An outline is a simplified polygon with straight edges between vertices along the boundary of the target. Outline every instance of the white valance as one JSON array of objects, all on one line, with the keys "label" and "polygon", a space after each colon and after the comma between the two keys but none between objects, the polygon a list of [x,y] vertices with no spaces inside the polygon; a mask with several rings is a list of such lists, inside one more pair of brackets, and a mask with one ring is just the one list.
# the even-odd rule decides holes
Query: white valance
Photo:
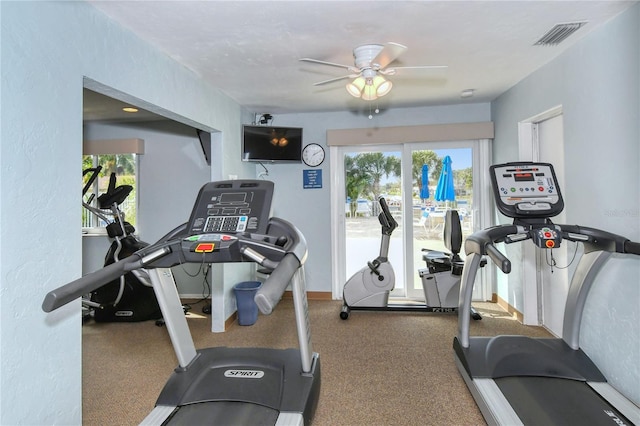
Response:
[{"label": "white valance", "polygon": [[121,154],[128,154],[132,153],[137,154],[144,154],[144,140],[137,138],[132,138],[128,139],[119,139],[97,140],[83,140],[83,154],[86,155]]},{"label": "white valance", "polygon": [[388,144],[398,144],[416,142],[427,142],[494,139],[494,127],[493,122],[477,122],[475,123],[460,123],[407,126],[380,127],[374,128],[345,129],[327,130],[327,145],[332,146],[359,145]]}]

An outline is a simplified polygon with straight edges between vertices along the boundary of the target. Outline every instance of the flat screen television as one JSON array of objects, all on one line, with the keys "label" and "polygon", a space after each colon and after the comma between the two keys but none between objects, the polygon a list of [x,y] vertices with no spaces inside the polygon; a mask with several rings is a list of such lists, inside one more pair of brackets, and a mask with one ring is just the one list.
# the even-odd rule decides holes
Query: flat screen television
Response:
[{"label": "flat screen television", "polygon": [[302,128],[262,126],[243,125],[242,152],[242,161],[268,162],[301,162],[302,138]]}]

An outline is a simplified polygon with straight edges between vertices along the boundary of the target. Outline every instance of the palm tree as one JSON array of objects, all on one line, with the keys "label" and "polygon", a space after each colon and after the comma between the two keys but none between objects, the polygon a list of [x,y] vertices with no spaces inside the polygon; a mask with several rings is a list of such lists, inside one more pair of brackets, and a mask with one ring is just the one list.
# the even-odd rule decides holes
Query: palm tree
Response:
[{"label": "palm tree", "polygon": [[464,188],[466,190],[471,190],[473,187],[473,176],[472,169],[471,167],[459,170],[454,170],[454,179],[456,183],[456,187]]},{"label": "palm tree", "polygon": [[380,152],[373,152],[360,154],[356,158],[356,164],[361,173],[369,177],[371,184],[370,191],[375,201],[381,195],[380,186],[380,182],[383,177],[396,176],[401,176],[401,164],[400,159],[392,155],[385,155]]},{"label": "palm tree", "polygon": [[347,155],[345,158],[345,171],[346,177],[345,181],[346,187],[346,194],[350,201],[350,212],[352,217],[354,215],[357,208],[357,201],[360,196],[370,184],[367,176],[361,172],[357,165],[357,156],[351,156]]}]

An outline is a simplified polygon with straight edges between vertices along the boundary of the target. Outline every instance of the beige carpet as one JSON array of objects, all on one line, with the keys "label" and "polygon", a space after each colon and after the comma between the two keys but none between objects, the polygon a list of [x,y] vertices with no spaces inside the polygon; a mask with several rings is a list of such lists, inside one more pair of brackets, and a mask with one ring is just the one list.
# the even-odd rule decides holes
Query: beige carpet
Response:
[{"label": "beige carpet", "polygon": [[[341,303],[336,301],[309,301],[314,350],[320,354],[322,365],[322,390],[313,425],[473,425],[485,423],[454,364],[452,343],[457,327],[456,315],[385,312],[353,312],[346,322],[339,318]],[[88,323],[83,328],[83,425],[137,425],[154,406],[156,398],[177,362],[165,328],[156,327],[153,322],[105,324]],[[258,322],[252,326],[233,325],[224,333],[210,333],[210,317],[201,314],[200,305],[194,306],[188,320],[197,349],[212,346],[288,348],[297,346],[292,302],[285,299],[271,316],[260,316]],[[472,335],[523,334],[534,336],[550,336],[542,328],[522,326],[496,305],[484,303],[475,305],[484,317],[482,321],[472,322]]]}]

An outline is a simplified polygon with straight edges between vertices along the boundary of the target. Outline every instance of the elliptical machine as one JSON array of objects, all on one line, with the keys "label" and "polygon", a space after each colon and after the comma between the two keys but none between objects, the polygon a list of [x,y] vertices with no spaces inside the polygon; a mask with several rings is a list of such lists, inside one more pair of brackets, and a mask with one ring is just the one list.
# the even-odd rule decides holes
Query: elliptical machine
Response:
[{"label": "elliptical machine", "polygon": [[[144,269],[129,272],[115,279],[85,296],[82,302],[88,316],[92,317],[97,322],[132,322],[162,319],[162,314],[153,290],[149,275]],[[104,267],[129,256],[148,245],[135,235],[135,227],[126,221],[123,213],[119,207],[126,199],[134,188],[129,185],[116,185],[116,173],[111,173],[107,191],[97,197],[98,208],[91,205],[94,194],[85,202],[84,197],[103,168],[99,166],[83,170],[83,176],[90,173],[88,181],[83,187],[83,207],[94,214],[107,224],[107,235],[113,240],[105,257]]]},{"label": "elliptical machine", "polygon": [[[388,260],[390,237],[398,225],[390,212],[384,197],[379,197],[378,201],[381,209],[378,219],[381,225],[382,236],[379,256],[353,275],[343,287],[343,304],[340,314],[340,319],[347,320],[351,310],[432,312],[439,313],[454,313],[458,311],[458,295],[464,261],[458,256],[462,241],[462,231],[457,211],[448,210],[445,217],[444,242],[451,254],[429,250],[422,256],[428,268],[419,270],[422,280],[426,304],[388,304],[389,295],[395,286],[395,275],[392,266]],[[471,307],[470,310],[472,318],[478,320],[483,317]]]}]

